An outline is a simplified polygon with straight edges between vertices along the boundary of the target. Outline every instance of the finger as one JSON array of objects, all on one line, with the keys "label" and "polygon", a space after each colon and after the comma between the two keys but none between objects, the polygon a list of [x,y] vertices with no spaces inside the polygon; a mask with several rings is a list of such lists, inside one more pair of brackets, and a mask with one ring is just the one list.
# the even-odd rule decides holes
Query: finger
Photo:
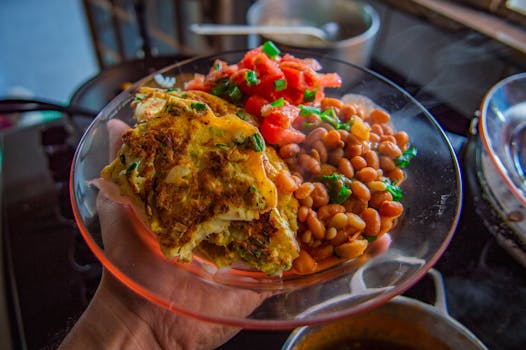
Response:
[{"label": "finger", "polygon": [[112,119],[108,121],[107,126],[109,134],[109,140],[110,144],[109,148],[110,156],[110,161],[114,159],[122,145],[122,137],[125,132],[131,127],[119,119]]}]

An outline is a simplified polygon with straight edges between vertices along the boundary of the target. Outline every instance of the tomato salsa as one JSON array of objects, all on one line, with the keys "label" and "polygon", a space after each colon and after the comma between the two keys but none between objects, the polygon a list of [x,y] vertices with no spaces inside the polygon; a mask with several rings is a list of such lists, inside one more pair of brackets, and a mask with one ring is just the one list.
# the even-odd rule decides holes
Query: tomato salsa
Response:
[{"label": "tomato salsa", "polygon": [[333,88],[341,86],[341,77],[336,73],[320,73],[321,67],[318,61],[312,58],[301,59],[289,54],[281,55],[280,51],[272,42],[268,41],[261,46],[246,53],[240,62],[230,65],[224,61],[216,60],[207,75],[197,74],[185,87],[189,90],[202,90],[224,98],[233,103],[240,104],[250,113],[258,118],[260,131],[267,143],[275,145],[282,145],[302,142],[306,136],[300,129],[306,119],[302,110],[306,107],[318,107],[325,95],[324,88]]}]

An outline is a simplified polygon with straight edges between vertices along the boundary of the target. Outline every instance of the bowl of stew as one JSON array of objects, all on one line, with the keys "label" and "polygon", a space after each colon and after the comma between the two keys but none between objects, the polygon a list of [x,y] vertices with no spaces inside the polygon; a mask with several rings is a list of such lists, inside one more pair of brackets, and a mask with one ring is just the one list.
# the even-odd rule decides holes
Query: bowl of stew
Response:
[{"label": "bowl of stew", "polygon": [[[130,288],[147,299],[170,310],[210,322],[255,329],[286,329],[338,319],[373,309],[402,293],[422,277],[446,249],[458,222],[462,197],[460,172],[455,154],[443,130],[426,109],[410,95],[388,79],[370,70],[347,62],[297,50],[280,52],[259,47],[257,52],[238,51],[197,58],[175,64],[144,78],[107,105],[86,131],[80,142],[72,165],[70,185],[74,214],[81,232],[89,247],[109,271]],[[125,236],[118,238],[123,247],[141,250],[138,259],[129,254],[116,255],[110,239],[102,232],[97,199],[102,188],[93,183],[112,159],[108,154],[111,143],[108,127],[116,121],[134,127],[138,93],[155,89],[157,96],[186,97],[185,91],[205,91],[226,100],[254,117],[265,146],[287,166],[273,179],[279,191],[286,193],[298,204],[293,229],[297,255],[277,273],[266,273],[249,266],[219,266],[198,253],[190,262],[182,263],[164,255],[147,222],[131,208]],[[245,293],[262,295],[261,303],[242,314],[205,306],[201,300],[181,299],[177,285],[178,277],[191,282],[192,288],[209,290],[225,297]],[[289,67],[288,74],[269,71],[268,67],[256,65],[270,58],[271,66]],[[261,254],[257,251],[236,249],[238,255]],[[125,170],[138,171],[139,165],[127,164]],[[193,103],[194,112],[201,112],[204,107]],[[257,64],[249,70],[244,64]],[[357,270],[363,278],[356,279]]]}]

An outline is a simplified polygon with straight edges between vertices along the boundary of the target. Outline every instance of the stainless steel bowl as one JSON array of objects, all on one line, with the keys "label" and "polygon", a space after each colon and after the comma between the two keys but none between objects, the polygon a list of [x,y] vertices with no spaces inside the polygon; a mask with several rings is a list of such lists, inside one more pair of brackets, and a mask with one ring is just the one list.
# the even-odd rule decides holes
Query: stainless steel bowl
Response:
[{"label": "stainless steel bowl", "polygon": [[281,350],[286,350],[371,349],[369,348],[399,350],[424,349],[447,350],[457,349],[470,350],[487,350],[484,344],[479,340],[466,328],[449,315],[446,304],[445,291],[441,275],[438,271],[431,269],[429,272],[435,283],[436,302],[433,306],[408,297],[398,296],[387,303],[369,312],[346,318],[337,321],[316,326],[302,327],[293,331]]},{"label": "stainless steel bowl", "polygon": [[[328,0],[324,1],[312,0],[259,0],[250,7],[247,16],[247,22],[251,25],[309,25],[319,27],[324,27],[330,24],[339,28],[334,40],[324,40],[305,35],[269,35],[264,38],[278,43],[280,47],[286,50],[291,49],[305,49],[363,66],[368,65],[380,27],[380,17],[374,8],[370,5],[359,1],[339,0]],[[250,46],[254,47],[261,43],[260,37],[254,36],[249,39]]]}]

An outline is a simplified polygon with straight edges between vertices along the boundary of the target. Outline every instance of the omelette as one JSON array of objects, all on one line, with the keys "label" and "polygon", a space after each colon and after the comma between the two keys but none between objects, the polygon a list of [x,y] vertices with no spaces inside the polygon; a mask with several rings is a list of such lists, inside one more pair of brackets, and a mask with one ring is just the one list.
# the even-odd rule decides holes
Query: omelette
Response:
[{"label": "omelette", "polygon": [[252,117],[242,109],[208,93],[197,91],[169,91],[145,87],[140,89],[132,103],[136,125],[122,136],[122,146],[114,160],[102,170],[101,177],[118,185],[121,193],[144,206],[149,228],[155,235],[165,256],[189,263],[196,253],[221,267],[240,263],[270,275],[278,274],[292,267],[292,263],[299,253],[299,247],[295,239],[298,202],[290,193],[280,193],[273,181],[277,174],[288,169],[272,147],[267,147]]}]

